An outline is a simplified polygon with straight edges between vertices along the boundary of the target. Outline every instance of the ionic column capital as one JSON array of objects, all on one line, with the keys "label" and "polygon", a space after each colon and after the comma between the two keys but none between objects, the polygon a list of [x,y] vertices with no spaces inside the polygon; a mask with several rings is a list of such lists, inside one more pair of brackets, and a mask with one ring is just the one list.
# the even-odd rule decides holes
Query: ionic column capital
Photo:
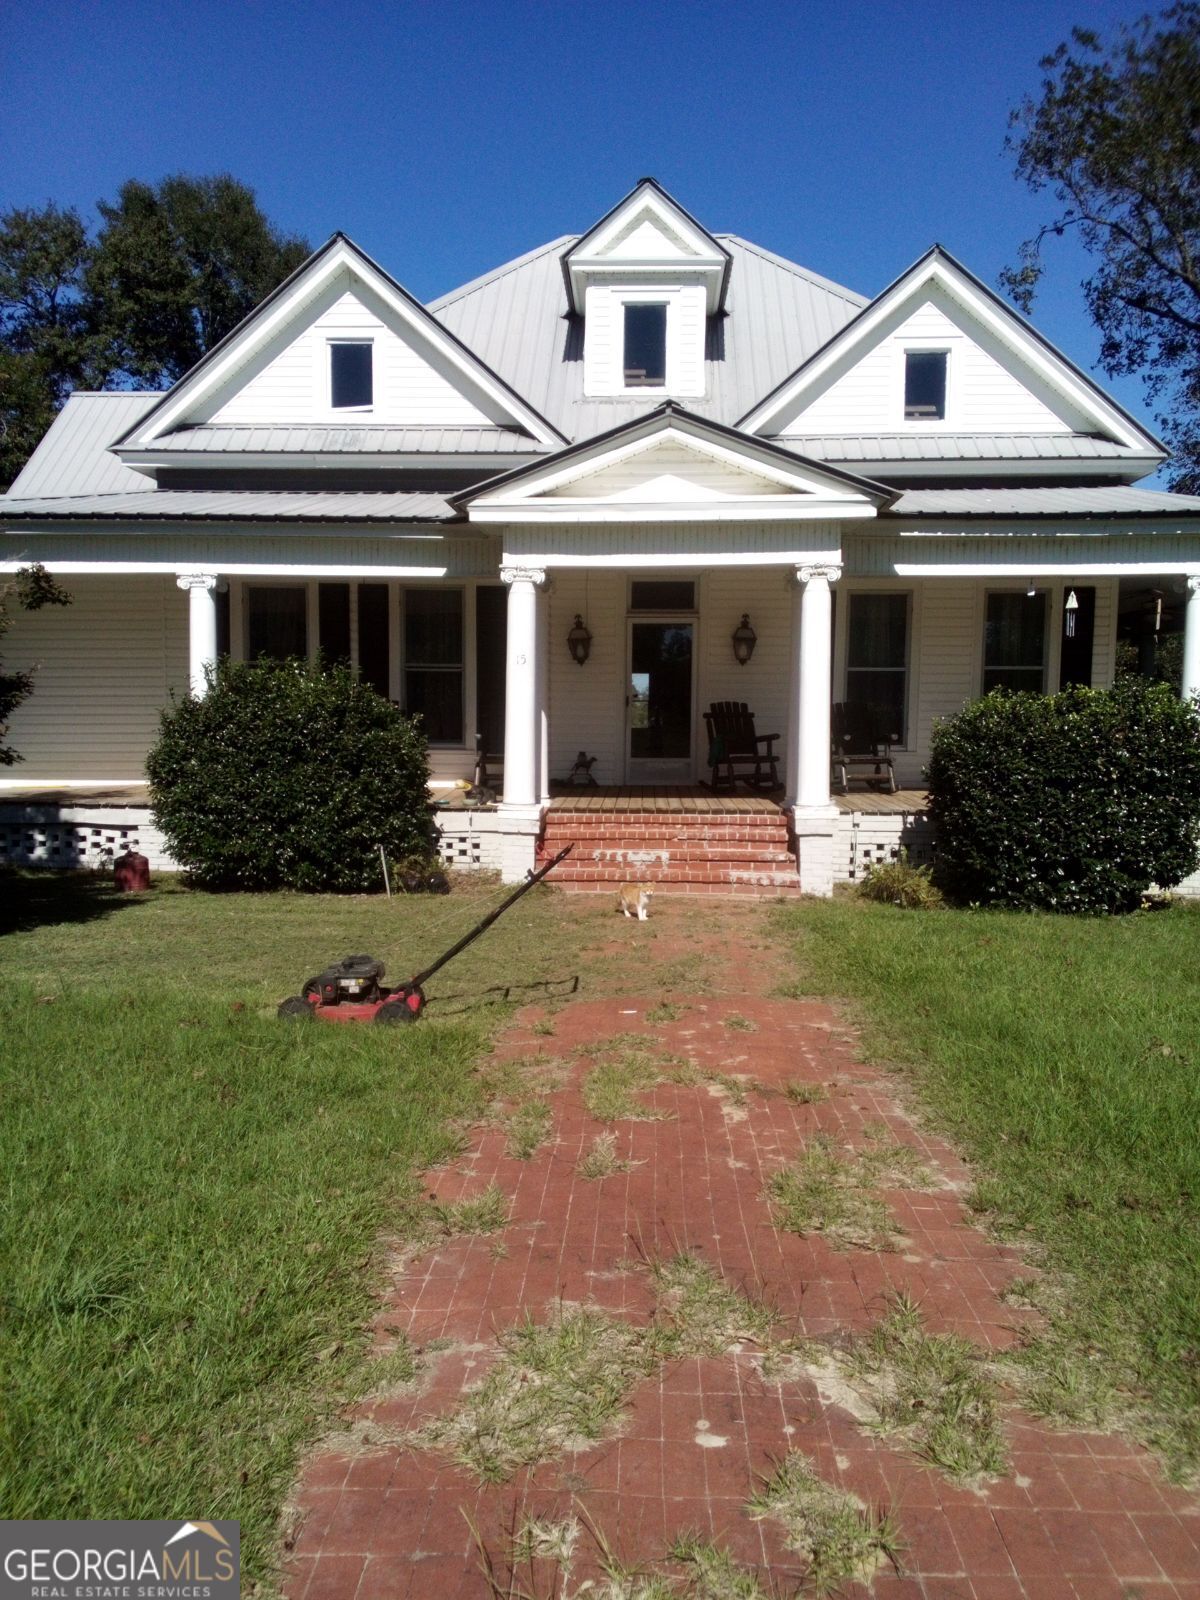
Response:
[{"label": "ionic column capital", "polygon": [[801,585],[806,585],[814,579],[823,579],[830,584],[836,583],[841,577],[843,569],[840,565],[825,563],[808,565],[798,565],[795,570],[796,581]]},{"label": "ionic column capital", "polygon": [[178,586],[181,590],[190,591],[194,589],[203,589],[211,592],[218,588],[219,580],[217,574],[202,572],[177,573],[176,581]]},{"label": "ionic column capital", "polygon": [[1186,575],[1185,580],[1189,595],[1194,595],[1200,592],[1200,572]]},{"label": "ionic column capital", "polygon": [[546,581],[546,572],[544,568],[516,566],[503,566],[500,570],[501,581],[506,585],[511,585],[518,582],[527,582],[537,587],[543,586]]}]

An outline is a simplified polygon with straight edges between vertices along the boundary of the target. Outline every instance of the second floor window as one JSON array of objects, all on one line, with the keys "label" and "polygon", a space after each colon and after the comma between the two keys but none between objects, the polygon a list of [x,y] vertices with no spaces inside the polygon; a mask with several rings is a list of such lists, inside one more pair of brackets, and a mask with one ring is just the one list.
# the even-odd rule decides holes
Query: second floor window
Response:
[{"label": "second floor window", "polygon": [[906,420],[930,421],[944,420],[946,413],[947,351],[934,351],[909,350],[905,354],[904,416]]},{"label": "second floor window", "polygon": [[330,343],[330,389],[332,409],[364,409],[373,405],[373,347],[368,341]]},{"label": "second floor window", "polygon": [[660,387],[665,386],[667,305],[633,302],[624,305],[624,380],[626,387]]}]

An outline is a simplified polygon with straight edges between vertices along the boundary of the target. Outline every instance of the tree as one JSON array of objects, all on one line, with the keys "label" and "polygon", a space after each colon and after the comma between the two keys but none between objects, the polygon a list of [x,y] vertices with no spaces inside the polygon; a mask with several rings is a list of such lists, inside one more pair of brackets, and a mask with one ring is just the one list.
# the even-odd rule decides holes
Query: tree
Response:
[{"label": "tree", "polygon": [[87,289],[96,356],[107,380],[117,377],[158,387],[173,382],[237,324],[308,256],[310,247],[302,238],[284,236],[263,216],[252,190],[226,174],[208,178],[170,176],[155,186],[134,180],[122,185],[116,204],[101,202],[98,208],[103,221],[87,272]]},{"label": "tree", "polygon": [[[38,610],[47,605],[68,605],[71,598],[39,564],[18,571],[12,578],[0,584],[0,639],[11,625],[10,605],[14,604],[28,611]],[[12,765],[22,757],[6,742],[10,718],[15,709],[27,698],[33,686],[32,670],[9,672],[0,667],[0,765]]]},{"label": "tree", "polygon": [[1164,406],[1159,422],[1174,452],[1172,488],[1200,491],[1200,3],[1184,0],[1160,14],[1124,24],[1106,45],[1093,30],[1081,28],[1040,63],[1045,73],[1040,100],[1028,96],[1012,114],[1006,147],[1016,154],[1016,173],[1033,192],[1052,191],[1057,213],[1020,247],[1020,265],[1002,274],[1003,286],[1027,312],[1044,269],[1041,250],[1046,239],[1074,231],[1099,264],[1083,285],[1089,311],[1102,335],[1100,363],[1108,375],[1142,374],[1148,400]]},{"label": "tree", "polygon": [[186,371],[305,258],[310,248],[303,239],[283,235],[262,213],[252,190],[227,175],[195,178],[179,175],[153,185],[132,181],[123,186],[115,203],[99,203],[102,224],[96,238],[76,211],[55,206],[0,212],[0,488],[10,484],[71,390],[79,386],[166,385]]}]

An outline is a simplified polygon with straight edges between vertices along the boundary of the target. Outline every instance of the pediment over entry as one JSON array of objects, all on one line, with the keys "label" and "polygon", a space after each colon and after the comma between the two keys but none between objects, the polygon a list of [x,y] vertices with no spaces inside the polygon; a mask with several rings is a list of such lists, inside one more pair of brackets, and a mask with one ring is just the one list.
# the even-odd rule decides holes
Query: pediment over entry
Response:
[{"label": "pediment over entry", "polygon": [[551,458],[506,474],[460,496],[455,501],[473,522],[568,521],[798,519],[871,517],[894,497],[892,490],[701,419],[669,403],[644,418]]}]

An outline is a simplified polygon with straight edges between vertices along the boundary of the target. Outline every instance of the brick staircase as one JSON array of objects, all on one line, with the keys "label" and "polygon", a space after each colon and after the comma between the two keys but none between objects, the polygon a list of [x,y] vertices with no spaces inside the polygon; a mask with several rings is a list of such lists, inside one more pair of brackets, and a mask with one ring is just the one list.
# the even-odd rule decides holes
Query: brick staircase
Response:
[{"label": "brick staircase", "polygon": [[612,892],[616,884],[645,881],[669,893],[771,895],[799,894],[796,857],[789,849],[787,819],[779,810],[752,813],[564,810],[551,807],[546,815],[537,858],[540,865],[570,842],[574,851],[554,872],[551,881],[562,888],[583,891]]}]

